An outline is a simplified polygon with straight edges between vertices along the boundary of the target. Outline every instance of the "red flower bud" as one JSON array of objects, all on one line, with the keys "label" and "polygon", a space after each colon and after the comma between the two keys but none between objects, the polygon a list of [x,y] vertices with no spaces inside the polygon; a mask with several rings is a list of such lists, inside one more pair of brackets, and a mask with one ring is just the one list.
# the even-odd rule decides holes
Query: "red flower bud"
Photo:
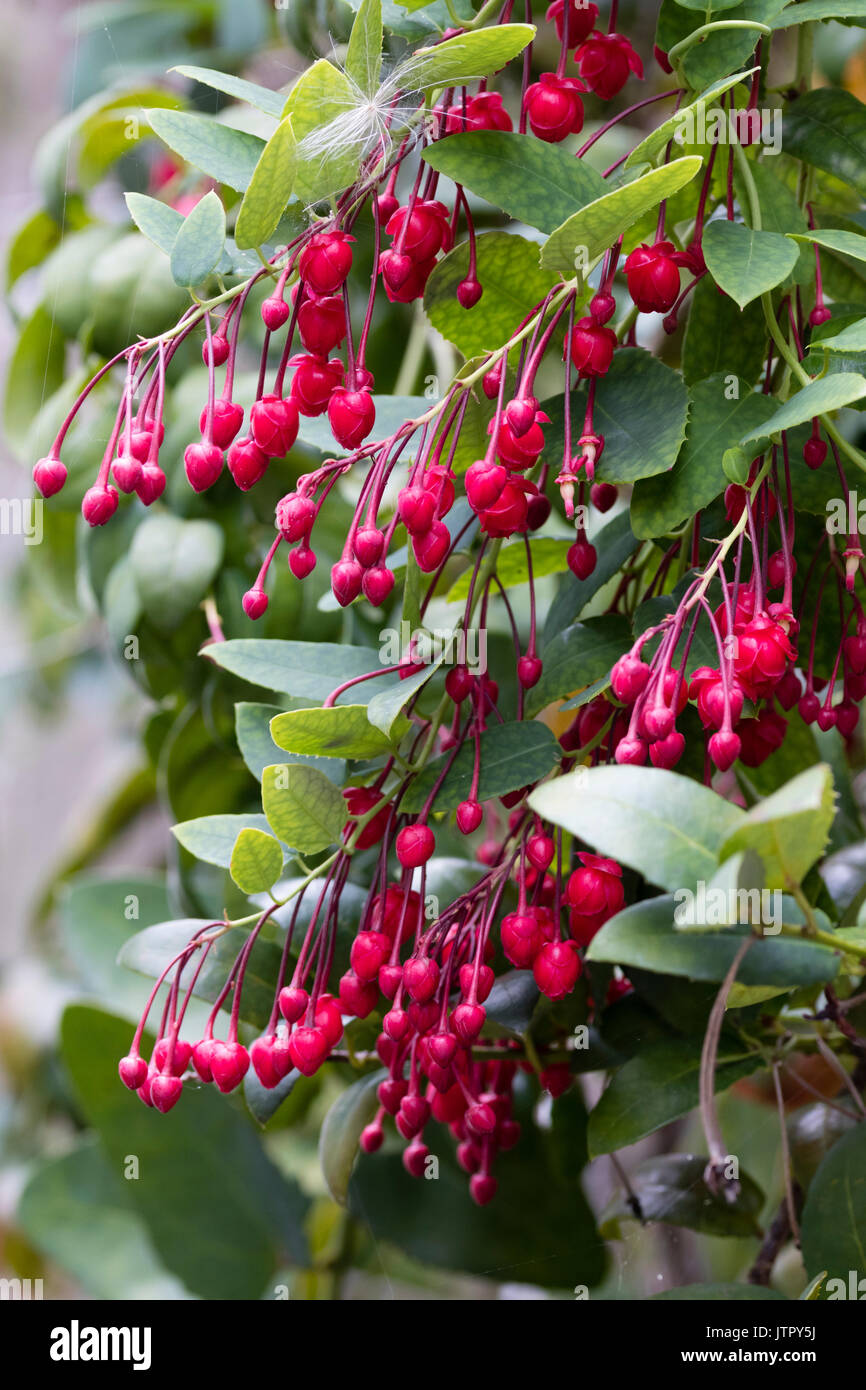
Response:
[{"label": "red flower bud", "polygon": [[114,515],[118,505],[118,491],[110,485],[96,485],[92,486],[85,494],[82,503],[82,514],[90,526],[94,527],[104,525]]},{"label": "red flower bud", "polygon": [[289,452],[297,437],[299,426],[299,416],[297,406],[293,399],[287,399],[271,394],[263,397],[254,404],[250,413],[250,433],[261,451],[269,457],[283,457]]},{"label": "red flower bud", "polygon": [[631,72],[639,78],[643,78],[643,65],[628,39],[618,34],[595,33],[575,52],[575,61],[588,87],[603,100],[609,100],[622,90]]},{"label": "red flower bud", "polygon": [[342,286],[351,269],[353,257],[350,243],[355,239],[344,232],[336,230],[330,232],[314,234],[307,243],[299,257],[298,266],[300,276],[318,296],[330,295]]},{"label": "red flower bud", "polygon": [[542,74],[539,80],[528,87],[524,101],[528,122],[534,135],[548,143],[558,143],[570,135],[579,133],[583,126],[584,112],[580,93],[587,89],[579,80],[560,77],[550,72]]},{"label": "red flower bud", "polygon": [[627,258],[624,265],[630,295],[639,310],[646,313],[657,312],[667,313],[673,306],[679,294],[680,282],[680,271],[675,259],[675,250],[671,242],[661,241],[652,246],[643,244],[634,250]]},{"label": "red flower bud", "polygon": [[290,316],[290,308],[279,295],[273,295],[263,301],[261,307],[261,317],[267,329],[272,332],[276,332],[283,326]]},{"label": "red flower bud", "polygon": [[250,436],[234,442],[228,450],[227,459],[229,470],[237,486],[243,491],[247,491],[263,477],[268,467],[268,456]]},{"label": "red flower bud", "polygon": [[582,378],[597,377],[606,374],[610,367],[618,341],[614,331],[598,322],[594,317],[590,316],[582,319],[576,324],[571,336],[570,347],[572,361]]},{"label": "red flower bud", "polygon": [[65,466],[60,459],[49,456],[38,461],[33,470],[33,478],[37,487],[44,498],[48,498],[59,492],[65,484],[68,474]]},{"label": "red flower bud", "polygon": [[335,438],[344,448],[354,449],[369,435],[374,426],[376,413],[374,402],[369,392],[364,390],[351,390],[345,387],[338,387],[333,391],[328,404],[328,419]]}]

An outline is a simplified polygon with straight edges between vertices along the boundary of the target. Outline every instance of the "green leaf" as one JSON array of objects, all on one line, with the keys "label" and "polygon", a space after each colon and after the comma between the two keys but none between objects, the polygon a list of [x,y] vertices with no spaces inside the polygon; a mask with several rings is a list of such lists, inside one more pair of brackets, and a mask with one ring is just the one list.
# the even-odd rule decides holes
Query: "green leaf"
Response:
[{"label": "green leaf", "polygon": [[784,145],[786,156],[801,160],[835,176],[856,190],[862,197],[866,197],[866,107],[851,93],[836,87],[824,87],[806,93],[787,105],[785,110]]},{"label": "green leaf", "polygon": [[[171,963],[188,945],[194,935],[210,924],[208,919],[189,918],[163,921],[140,931],[123,945],[118,957],[119,964],[126,969],[154,979],[159,978]],[[257,939],[247,959],[239,1013],[242,1020],[260,1031],[266,1027],[271,1013],[282,957],[282,948],[262,933]],[[231,932],[218,937],[211,945],[204,961],[196,954],[186,968],[183,978],[184,984],[192,987],[194,996],[212,1004],[222,996],[226,980],[235,962],[239,950],[246,942],[250,932],[237,928]],[[221,1005],[228,1013],[233,1005],[230,995]]]},{"label": "green leaf", "polygon": [[824,852],[835,812],[835,800],[831,770],[823,763],[803,772],[772,795],[757,803],[726,839],[721,849],[722,860],[747,848],[754,851],[764,860],[767,887],[788,889],[800,884],[808,871]]},{"label": "green leaf", "polygon": [[[615,1072],[590,1115],[588,1137],[590,1155],[594,1157],[616,1151],[638,1141],[666,1124],[687,1114],[698,1104],[701,1039],[678,1038],[658,1041],[643,1046],[638,1054]],[[720,1046],[714,1089],[719,1092],[766,1065],[759,1054],[748,1055],[746,1047],[727,1042]]]},{"label": "green leaf", "polygon": [[94,878],[89,876],[77,876],[58,890],[59,940],[65,956],[71,964],[75,980],[88,997],[110,1003],[113,1009],[137,1021],[149,992],[117,964],[118,953],[132,936],[146,926],[164,920],[171,911],[163,875]]},{"label": "green leaf", "polygon": [[[721,30],[711,34],[688,49],[682,60],[683,73],[692,89],[698,91],[742,66],[754,52],[758,35],[754,29],[739,30]],[[656,42],[666,52],[704,22],[706,11],[700,16],[686,11],[673,0],[663,0],[658,22]],[[787,0],[746,0],[721,14],[722,19],[751,20],[768,24]],[[712,18],[715,3],[710,11]]]},{"label": "green leaf", "polygon": [[699,282],[693,294],[682,351],[684,379],[689,386],[717,373],[738,377],[752,386],[758,379],[765,361],[767,331],[761,306],[755,302],[742,312],[729,296],[720,294],[711,277],[705,276]]},{"label": "green leaf", "polygon": [[684,9],[700,12],[701,23],[711,21],[716,15],[739,5],[742,0],[676,0],[677,4]]},{"label": "green leaf", "polygon": [[622,1192],[614,1197],[600,1219],[600,1234],[607,1238],[623,1238],[619,1223],[638,1219],[629,1201],[637,1198],[643,1222],[682,1227],[710,1236],[735,1238],[761,1235],[758,1217],[765,1200],[764,1195],[755,1182],[745,1173],[739,1173],[740,1190],[734,1202],[728,1202],[724,1192],[713,1193],[703,1180],[708,1158],[699,1155],[667,1153],[645,1160],[629,1175],[629,1194]]},{"label": "green leaf", "polygon": [[463,85],[475,79],[489,76],[501,69],[526,48],[536,34],[535,26],[528,24],[501,24],[496,26],[458,35],[432,47],[416,49],[401,67],[401,87],[405,90],[428,92],[435,89]]},{"label": "green leaf", "polygon": [[[530,541],[533,580],[568,570],[567,555],[572,541],[541,537]],[[496,573],[504,588],[509,590],[530,580],[525,543],[522,537],[504,545],[497,558]],[[446,596],[448,603],[464,600],[468,597],[472,571],[469,567],[452,585]]]},{"label": "green leaf", "polygon": [[244,101],[269,115],[280,118],[285,101],[285,95],[241,78],[235,75],[200,66],[183,64],[170,69],[201,84],[231,96],[240,101]]},{"label": "green leaf", "polygon": [[345,801],[340,791],[325,775],[314,768],[298,764],[279,764],[265,769],[262,782],[262,801],[269,825],[278,838],[303,853],[316,853],[329,847],[340,840],[347,816]]},{"label": "green leaf", "polygon": [[350,36],[345,62],[346,73],[366,95],[373,96],[378,88],[380,78],[383,32],[381,0],[363,0],[357,11]]},{"label": "green leaf", "polygon": [[604,1250],[580,1187],[579,1175],[585,1160],[585,1116],[574,1088],[553,1103],[551,1127],[541,1130],[533,1120],[528,1086],[517,1086],[516,1117],[522,1126],[520,1145],[497,1161],[497,1201],[481,1209],[469,1197],[466,1177],[453,1158],[453,1146],[437,1140],[438,1179],[424,1182],[420,1201],[418,1183],[405,1173],[398,1153],[361,1156],[350,1186],[350,1209],[375,1240],[395,1245],[423,1265],[500,1278],[522,1279],[543,1287],[572,1289],[578,1281],[592,1287],[604,1274]]},{"label": "green leaf", "polygon": [[296,146],[291,118],[284,118],[268,141],[256,166],[240,207],[235,228],[235,242],[240,249],[257,247],[268,241],[277,228],[293,190],[296,162]]},{"label": "green leaf", "polygon": [[597,851],[625,863],[639,871],[650,882],[671,891],[688,882],[710,879],[718,866],[718,855],[725,840],[743,820],[743,812],[711,790],[675,773],[648,767],[611,766],[577,770],[534,791],[529,802],[539,815],[586,841]]},{"label": "green leaf", "polygon": [[561,630],[578,618],[593,598],[619,571],[639,546],[631,530],[628,510],[624,510],[613,517],[594,537],[594,543],[599,555],[594,572],[585,580],[577,580],[570,574],[564,578],[551,606],[544,629],[544,647],[556,638]]},{"label": "green leaf", "polygon": [[170,631],[178,626],[198,605],[206,595],[222,563],[224,544],[223,530],[216,522],[204,520],[183,520],[166,512],[159,512],[146,517],[137,528],[129,552],[133,576],[146,615],[159,631]]},{"label": "green leaf", "polygon": [[271,734],[278,747],[292,753],[311,754],[364,760],[377,757],[390,751],[400,740],[408,727],[408,721],[394,719],[396,726],[391,737],[369,722],[366,705],[346,705],[323,708],[310,708],[286,712],[278,715],[271,721]]},{"label": "green leaf", "polygon": [[843,230],[828,229],[816,231],[791,232],[787,234],[798,242],[814,243],[843,255],[851,256],[859,260],[866,261],[866,235]]},{"label": "green leaf", "polygon": [[59,389],[63,383],[65,366],[65,346],[62,334],[55,325],[51,314],[40,304],[22,327],[6,375],[4,402],[4,426],[10,441],[23,456],[34,419],[46,398]]},{"label": "green leaf", "polygon": [[[594,417],[595,430],[605,437],[605,448],[596,470],[596,480],[614,483],[633,483],[639,479],[665,473],[673,467],[685,437],[688,408],[688,393],[681,375],[642,348],[617,349],[608,373],[596,382]],[[546,440],[543,459],[557,469],[561,466],[564,444],[564,421],[562,397],[542,403],[554,423],[545,428]],[[586,405],[586,382],[572,392],[572,426],[579,428]]]},{"label": "green leaf", "polygon": [[814,416],[831,412],[848,405],[866,395],[866,379],[858,374],[847,374],[843,376],[830,376],[813,382],[803,387],[775,412],[763,426],[752,430],[740,440],[741,444],[765,443],[770,437],[810,421]]},{"label": "green leaf", "polygon": [[608,615],[569,626],[544,647],[542,676],[537,685],[526,693],[526,716],[532,718],[554,700],[562,699],[608,675],[613,665],[630,646],[630,631],[627,619],[619,615]]},{"label": "green leaf", "polygon": [[75,1006],[66,1009],[61,1026],[62,1056],[82,1115],[98,1134],[112,1172],[120,1179],[131,1154],[138,1158],[138,1179],[124,1184],[128,1197],[146,1224],[153,1245],[162,1263],[195,1294],[204,1299],[255,1299],[261,1296],[284,1255],[305,1266],[310,1258],[301,1226],[309,1204],[296,1185],[281,1176],[266,1156],[246,1120],[210,1088],[190,1087],[170,1114],[160,1117],[119,1084],[115,1064],[129,1047],[129,1024],[97,1010]]},{"label": "green leaf", "polygon": [[265,1127],[271,1118],[289,1097],[302,1077],[298,1071],[293,1069],[274,1087],[265,1087],[259,1079],[254,1068],[250,1067],[244,1078],[243,1085],[244,1100],[251,1114],[261,1127]]},{"label": "green leaf", "polygon": [[[824,1160],[810,1186],[802,1218],[802,1248],[804,1262],[810,1277],[826,1270],[830,1281],[841,1279],[847,1292],[851,1270],[857,1271],[857,1280],[862,1279],[865,1266],[864,1253],[866,1246],[866,1127],[859,1125],[834,1145]],[[839,1298],[838,1286],[824,1285],[824,1295],[829,1298],[834,1291]]]},{"label": "green leaf", "polygon": [[576,213],[552,233],[541,252],[541,263],[546,268],[570,276],[594,263],[615,241],[648,212],[673,195],[695,178],[702,166],[702,160],[694,155],[676,160],[604,195]]},{"label": "green leaf", "polygon": [[685,1285],[651,1296],[652,1301],[723,1301],[788,1301],[784,1294],[763,1286],[737,1283],[718,1283]]},{"label": "green leaf", "polygon": [[[695,122],[700,126],[705,122],[708,107],[719,106],[719,99],[739,83],[748,80],[756,69],[752,68],[725,77],[714,83],[693,101],[682,107],[665,121],[658,126],[635,147],[626,159],[624,167],[628,169],[653,162],[672,140],[681,145],[685,143],[686,133],[690,128],[690,123]],[[700,8],[707,9],[703,3]]]},{"label": "green leaf", "polygon": [[370,702],[366,708],[368,723],[379,730],[390,746],[401,739],[406,730],[406,722],[400,719],[401,712],[413,697],[422,689],[442,663],[444,656],[444,651],[429,666],[402,681],[398,680],[389,689],[380,691]]},{"label": "green leaf", "polygon": [[707,224],[703,240],[703,248],[708,269],[718,285],[735,300],[741,309],[785,280],[797,263],[799,253],[787,237],[774,232],[754,231],[739,223],[716,219]]},{"label": "green leaf", "polygon": [[[780,175],[774,172],[775,161],[769,158],[764,162],[751,161],[749,167],[759,198],[762,230],[787,235],[807,232],[808,223],[795,194]],[[808,247],[800,245],[798,261],[791,274],[780,284],[783,291],[795,285],[813,284],[815,277],[815,260]],[[738,166],[735,170],[735,192],[741,207],[745,210],[746,221],[750,221],[750,197]]]},{"label": "green leaf", "polygon": [[326,1114],[319,1135],[319,1160],[324,1178],[332,1197],[341,1205],[347,1205],[350,1178],[358,1152],[361,1133],[374,1117],[379,1105],[376,1089],[389,1073],[381,1069],[354,1082],[342,1092]]},{"label": "green leaf", "polygon": [[[587,960],[619,964],[626,968],[631,965],[657,973],[681,976],[694,980],[723,981],[749,928],[742,927],[715,931],[685,931],[674,924],[675,898],[667,896],[641,902],[625,909],[601,928],[587,951]],[[757,938],[742,962],[736,980],[745,986],[776,986],[786,988],[824,984],[836,977],[841,957],[828,948],[803,939],[768,936]]]},{"label": "green leaf", "polygon": [[424,296],[424,309],[432,324],[468,358],[480,355],[496,347],[508,338],[515,328],[547,294],[555,282],[555,276],[539,267],[537,245],[519,236],[497,231],[477,237],[477,275],[485,290],[478,304],[469,310],[462,308],[456,297],[457,285],[466,278],[469,267],[470,247],[468,241],[459,245],[438,262],[428,281]]},{"label": "green leaf", "polygon": [[112,1168],[96,1140],[87,1139],[61,1157],[42,1162],[33,1173],[21,1197],[16,1214],[16,1224],[32,1246],[76,1280],[92,1297],[104,1300],[182,1300],[189,1297],[182,1283],[165,1269],[156,1254],[145,1225],[130,1198],[128,1183]]},{"label": "green leaf", "polygon": [[579,208],[605,195],[607,186],[601,177],[585,160],[577,161],[572,153],[529,135],[506,132],[472,131],[454,135],[436,142],[424,151],[423,158],[431,166],[513,217],[549,235]]},{"label": "green leaf", "polygon": [[524,1037],[529,1031],[540,996],[538,988],[531,973],[523,970],[512,970],[498,976],[485,1003],[487,1018],[485,1029],[487,1035],[500,1036]]},{"label": "green leaf", "polygon": [[832,353],[866,353],[866,317],[851,324],[840,332],[831,337],[814,340],[812,345],[814,352],[826,351]]},{"label": "green leaf", "polygon": [[170,255],[179,231],[184,222],[184,216],[174,208],[156,199],[140,193],[129,192],[124,195],[130,215],[141,232],[164,253]]},{"label": "green leaf", "polygon": [[866,19],[866,0],[805,0],[804,3],[791,4],[771,22],[772,29],[778,30],[804,23],[827,20],[852,21],[859,19]]},{"label": "green leaf", "polygon": [[334,643],[298,642],[264,639],[231,639],[222,643],[210,644],[202,653],[217,665],[251,684],[315,701],[324,700],[336,686],[351,678],[377,669],[379,664],[377,652],[371,648],[344,646]]},{"label": "green leaf", "polygon": [[283,108],[283,118],[290,118],[296,142],[298,160],[295,179],[295,191],[301,202],[309,204],[350,185],[356,176],[359,162],[359,152],[349,147],[346,130],[335,129],[330,139],[323,135],[317,138],[315,150],[303,142],[343,116],[349,118],[359,105],[358,94],[345,74],[325,59],[320,59],[302,73],[293,86]]},{"label": "green leaf", "polygon": [[172,826],[172,832],[179,844],[196,858],[204,862],[228,869],[231,864],[233,850],[239,835],[246,830],[256,830],[262,833],[268,833],[268,823],[265,815],[249,814],[218,814],[186,821]]},{"label": "green leaf", "polygon": [[44,210],[38,210],[29,217],[16,231],[9,245],[6,257],[6,290],[10,289],[20,276],[43,262],[50,253],[60,242],[62,234],[60,225],[50,213]]},{"label": "green leaf", "polygon": [[[481,734],[481,768],[478,797],[481,802],[531,784],[547,774],[558,760],[559,746],[550,729],[536,721],[498,724]],[[471,742],[462,748],[453,761],[433,802],[433,811],[452,811],[470,794],[474,765],[474,748]],[[430,762],[412,783],[401,803],[401,810],[414,813],[420,810],[441,774],[449,754]]]},{"label": "green leaf", "polygon": [[[631,511],[632,530],[639,538],[648,539],[672,531],[707,506],[724,491],[728,480],[724,466],[724,454],[734,447],[745,431],[758,427],[774,413],[774,398],[752,392],[747,384],[727,375],[714,375],[693,385],[689,395],[689,414],[685,442],[671,471],[637,482],[632,496]],[[734,389],[737,396],[729,398]]]},{"label": "green leaf", "polygon": [[264,147],[265,143],[260,137],[235,129],[209,117],[176,111],[152,109],[146,113],[152,129],[176,154],[217,181],[225,184],[239,192],[243,192],[249,184]]},{"label": "green leaf", "polygon": [[233,849],[230,862],[231,877],[244,894],[248,895],[268,891],[279,878],[283,867],[283,852],[280,843],[269,834],[256,828],[244,828],[239,834]]},{"label": "green leaf", "polygon": [[224,207],[214,191],[210,191],[196,204],[185,218],[175,238],[170,259],[172,276],[177,284],[186,287],[198,286],[216,266],[222,255],[225,242],[226,226]]},{"label": "green leaf", "polygon": [[[282,750],[274,743],[270,730],[271,719],[285,711],[279,706],[246,702],[240,702],[235,705],[235,734],[242,757],[255,778],[260,783],[264,767],[277,763],[280,759]],[[345,762],[331,757],[298,757],[296,761],[316,767],[338,785],[342,785],[345,778]]]}]

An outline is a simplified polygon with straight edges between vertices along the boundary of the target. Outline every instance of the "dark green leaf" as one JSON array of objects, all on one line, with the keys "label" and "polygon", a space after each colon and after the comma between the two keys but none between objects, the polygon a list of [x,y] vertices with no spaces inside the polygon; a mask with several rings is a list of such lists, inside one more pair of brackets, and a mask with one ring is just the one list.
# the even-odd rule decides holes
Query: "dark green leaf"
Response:
[{"label": "dark green leaf", "polygon": [[608,190],[601,176],[584,161],[577,161],[570,152],[525,134],[484,131],[457,134],[428,147],[423,158],[434,168],[500,208],[512,217],[550,234],[580,207],[603,196]]},{"label": "dark green leaf", "polygon": [[786,155],[801,160],[835,176],[854,188],[862,197],[866,195],[866,107],[852,93],[836,87],[823,87],[806,93],[786,107],[784,136]]},{"label": "dark green leaf", "polygon": [[224,543],[223,532],[216,522],[203,520],[183,520],[166,512],[148,515],[137,528],[130,550],[130,564],[144,611],[159,631],[167,631],[177,627],[206,595],[222,562]]},{"label": "dark green leaf", "polygon": [[112,1168],[97,1142],[90,1138],[59,1158],[50,1158],[37,1167],[21,1197],[15,1222],[34,1247],[75,1279],[92,1297],[104,1300],[182,1300],[189,1297],[182,1283],[168,1272],[157,1257],[143,1221],[130,1198],[131,1182],[126,1184]]},{"label": "dark green leaf", "polygon": [[[758,1185],[746,1174],[739,1174],[740,1191],[735,1201],[729,1204],[723,1192],[711,1193],[703,1178],[708,1158],[689,1154],[662,1154],[644,1161],[629,1177],[630,1188],[638,1202],[644,1221],[682,1227],[708,1235],[720,1237],[747,1237],[761,1234],[757,1219],[765,1199]],[[600,1233],[609,1238],[621,1238],[620,1222],[637,1219],[626,1194],[622,1192],[612,1200],[600,1222]]]},{"label": "dark green leaf", "polygon": [[68,1008],[62,1022],[62,1056],[85,1118],[97,1131],[112,1171],[120,1178],[130,1154],[138,1158],[138,1180],[126,1183],[127,1194],[148,1227],[150,1237],[161,1260],[194,1293],[205,1299],[258,1299],[280,1262],[286,1255],[303,1264],[309,1259],[301,1226],[308,1203],[297,1187],[272,1167],[242,1116],[210,1089],[190,1088],[170,1115],[162,1116],[142,1105],[117,1079],[116,1062],[129,1046],[129,1025],[95,1009]]},{"label": "dark green leaf", "polygon": [[761,426],[775,411],[774,397],[751,392],[748,384],[730,376],[714,375],[691,387],[686,439],[671,472],[638,481],[633,492],[631,508],[632,529],[639,538],[652,538],[673,530],[707,506],[724,491],[728,481],[723,464],[725,452],[733,448],[745,432]]},{"label": "dark green leaf", "polygon": [[[551,771],[559,755],[559,747],[552,733],[545,725],[530,721],[496,725],[481,734],[481,769],[478,798],[481,802],[531,784]],[[454,810],[470,794],[474,765],[474,748],[471,743],[462,748],[454,760],[437,793],[433,805],[435,811]],[[413,782],[401,803],[401,810],[413,813],[421,809],[450,756],[446,754],[432,761]]]},{"label": "dark green leaf", "polygon": [[[592,941],[586,959],[620,964],[625,968],[632,964],[653,972],[684,976],[693,980],[723,980],[748,929],[743,927],[724,930],[686,931],[674,925],[675,899],[668,896],[634,904],[609,921]],[[737,978],[741,985],[793,987],[828,983],[837,974],[842,956],[827,948],[804,939],[777,936],[758,937],[741,964]]]},{"label": "dark green leaf", "polygon": [[319,1159],[325,1181],[334,1200],[343,1205],[347,1203],[349,1183],[357,1154],[361,1133],[377,1112],[379,1103],[376,1093],[379,1083],[387,1077],[387,1071],[379,1070],[354,1082],[344,1090],[331,1107],[324,1119],[319,1138]]},{"label": "dark green leaf", "polygon": [[614,577],[635,552],[639,543],[632,532],[628,510],[623,510],[612,518],[593,538],[598,554],[597,564],[592,574],[586,580],[578,580],[569,573],[563,580],[553,601],[544,628],[544,647],[556,638],[560,631],[578,618],[598,591]]},{"label": "dark green leaf", "polygon": [[[666,1124],[687,1114],[699,1103],[699,1074],[702,1039],[678,1039],[650,1043],[615,1073],[590,1115],[588,1137],[590,1156],[614,1152],[636,1142]],[[760,1054],[747,1055],[746,1047],[725,1043],[720,1048],[714,1088],[722,1092],[736,1081],[762,1068],[765,1064]]]},{"label": "dark green leaf", "polygon": [[[629,483],[669,471],[674,465],[685,437],[688,406],[688,392],[680,375],[642,348],[622,348],[615,353],[609,373],[597,380],[594,413],[594,428],[605,438],[605,448],[596,470],[596,480],[614,483]],[[561,466],[564,444],[564,422],[562,397],[544,401],[544,408],[554,422],[546,428],[544,459],[557,469]],[[572,392],[572,426],[579,428],[586,406],[586,383]]]},{"label": "dark green leaf", "polygon": [[545,645],[543,652],[543,671],[540,681],[527,693],[526,712],[528,717],[533,717],[554,700],[562,699],[608,675],[613,665],[630,646],[630,633],[627,620],[619,615],[607,615],[571,625]]},{"label": "dark green leaf", "polygon": [[[810,1186],[802,1219],[803,1259],[810,1277],[826,1270],[831,1281],[842,1279],[847,1294],[851,1270],[855,1272],[858,1281],[864,1277],[866,1238],[866,1128],[861,1124],[834,1145],[822,1163]],[[824,1285],[823,1294],[828,1298],[839,1287]]]},{"label": "dark green leaf", "polygon": [[753,303],[742,312],[729,296],[720,293],[710,277],[704,276],[693,293],[682,353],[684,379],[690,386],[716,373],[740,378],[752,386],[758,379],[765,360],[767,331],[760,303]]},{"label": "dark green leaf", "polygon": [[517,326],[546,295],[555,283],[555,276],[538,265],[538,245],[518,236],[496,231],[477,237],[477,275],[484,288],[482,298],[473,309],[463,309],[456,297],[457,285],[468,276],[470,245],[464,241],[439,262],[430,277],[424,296],[424,308],[432,324],[469,359],[496,348],[512,334]]}]

